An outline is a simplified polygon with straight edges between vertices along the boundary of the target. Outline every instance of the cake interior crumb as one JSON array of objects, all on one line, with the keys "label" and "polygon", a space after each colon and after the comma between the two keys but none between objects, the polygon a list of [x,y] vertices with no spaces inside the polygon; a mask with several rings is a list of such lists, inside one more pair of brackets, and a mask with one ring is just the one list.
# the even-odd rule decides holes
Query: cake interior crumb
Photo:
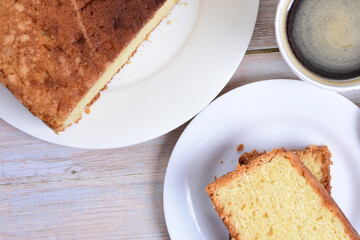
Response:
[{"label": "cake interior crumb", "polygon": [[244,144],[239,144],[237,148],[238,153],[239,152],[243,150],[244,148]]}]

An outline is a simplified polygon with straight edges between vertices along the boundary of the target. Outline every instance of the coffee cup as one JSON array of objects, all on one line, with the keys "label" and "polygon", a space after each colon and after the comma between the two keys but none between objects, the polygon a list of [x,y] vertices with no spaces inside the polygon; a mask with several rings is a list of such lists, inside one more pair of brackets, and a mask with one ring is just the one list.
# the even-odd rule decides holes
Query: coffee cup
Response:
[{"label": "coffee cup", "polygon": [[[277,9],[275,21],[275,30],[277,43],[282,56],[293,72],[301,79],[320,87],[336,91],[340,91],[360,89],[360,31],[355,26],[360,23],[360,17],[359,13],[360,9],[341,3],[345,0],[280,0]],[[349,4],[353,1],[355,5],[357,0],[350,0]]]}]

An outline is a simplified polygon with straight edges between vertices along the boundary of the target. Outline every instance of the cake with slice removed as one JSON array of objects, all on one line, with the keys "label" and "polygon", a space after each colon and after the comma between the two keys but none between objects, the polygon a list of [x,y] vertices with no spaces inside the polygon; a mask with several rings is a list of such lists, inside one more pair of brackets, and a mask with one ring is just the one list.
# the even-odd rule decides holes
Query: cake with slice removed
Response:
[{"label": "cake with slice removed", "polygon": [[2,46],[0,50],[0,82],[11,91],[14,96],[34,115],[42,120],[56,132],[63,131],[70,125],[78,121],[85,107],[97,99],[99,93],[134,53],[138,47],[176,4],[177,0],[76,0],[40,0],[36,1],[20,0],[5,0],[0,2],[0,42]]},{"label": "cake with slice removed", "polygon": [[294,153],[281,149],[276,149],[255,159],[248,164],[240,166],[234,171],[218,179],[209,185],[206,189],[217,211],[230,233],[233,239],[241,240],[258,239],[360,239],[360,237],[329,194],[304,164],[298,159]]},{"label": "cake with slice removed", "polygon": [[[330,180],[331,182],[330,165],[332,164],[331,159],[331,154],[327,146],[319,146],[313,145],[301,150],[291,150],[305,165],[310,171],[324,187],[331,194],[331,187]],[[239,158],[239,165],[248,164],[255,159],[260,156],[266,153],[266,152],[259,153],[256,149],[251,152],[246,152],[242,154]]]}]

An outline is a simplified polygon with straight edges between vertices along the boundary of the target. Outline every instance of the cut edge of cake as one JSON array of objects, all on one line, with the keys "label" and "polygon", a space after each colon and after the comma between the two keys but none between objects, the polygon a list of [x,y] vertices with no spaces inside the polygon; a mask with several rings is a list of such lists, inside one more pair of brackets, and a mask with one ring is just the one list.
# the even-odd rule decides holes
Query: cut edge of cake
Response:
[{"label": "cut edge of cake", "polygon": [[[298,150],[291,150],[300,160],[305,159],[309,157],[314,157],[312,158],[321,161],[321,178],[316,176],[316,174],[312,171],[311,167],[307,165],[305,161],[303,161],[313,175],[315,175],[319,181],[330,194],[331,192],[331,182],[330,165],[332,165],[331,157],[331,153],[326,145],[320,146],[314,145],[310,145],[304,149]],[[239,158],[239,165],[248,164],[255,159],[260,156],[266,153],[266,151],[260,152],[254,149],[252,152],[246,152],[242,154]]]},{"label": "cut edge of cake", "polygon": [[[331,192],[331,182],[330,165],[332,165],[333,164],[331,160],[331,154],[327,146],[326,145],[322,146],[312,145],[302,150],[292,150],[291,152],[295,153],[295,154],[300,160],[312,155],[315,155],[321,159],[321,167],[322,179],[319,179],[319,181],[330,194]],[[309,170],[310,168],[311,167],[306,164],[305,164],[308,168]]]},{"label": "cut edge of cake", "polygon": [[315,193],[322,198],[323,202],[322,204],[332,212],[340,221],[344,226],[346,234],[352,239],[360,240],[360,237],[356,231],[352,226],[338,206],[324,187],[319,182],[306,166],[302,163],[294,153],[287,151],[283,148],[281,149],[275,149],[269,152],[263,154],[248,164],[244,164],[236,168],[235,171],[229,173],[219,178],[207,186],[206,190],[219,216],[222,220],[230,233],[233,239],[242,240],[246,240],[241,238],[240,233],[236,231],[236,229],[231,220],[224,212],[224,208],[217,200],[215,196],[216,190],[236,179],[241,175],[247,174],[257,167],[271,162],[273,158],[279,154],[287,159],[296,170],[300,176],[302,176],[315,192]]},{"label": "cut edge of cake", "polygon": [[171,11],[178,1],[179,0],[167,0],[158,10],[154,15],[151,20],[148,21],[137,35],[128,45],[108,67],[106,71],[101,75],[96,83],[78,103],[63,123],[56,126],[49,126],[56,132],[61,132],[74,123],[76,123],[81,119],[84,109],[91,104],[96,101],[100,92],[112,79],[121,69],[125,65],[129,58],[134,55],[137,49],[148,37],[151,33]]}]

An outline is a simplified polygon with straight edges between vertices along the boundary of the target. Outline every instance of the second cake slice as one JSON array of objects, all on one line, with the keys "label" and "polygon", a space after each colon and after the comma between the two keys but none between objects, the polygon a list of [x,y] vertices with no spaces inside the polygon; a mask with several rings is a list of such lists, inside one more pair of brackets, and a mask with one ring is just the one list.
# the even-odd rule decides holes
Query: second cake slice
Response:
[{"label": "second cake slice", "polygon": [[329,194],[304,164],[294,153],[281,149],[276,149],[255,159],[248,164],[239,166],[236,170],[218,179],[206,188],[214,206],[230,233],[233,239],[243,240],[256,239],[360,239],[360,237]]},{"label": "second cake slice", "polygon": [[[331,163],[332,165],[331,158],[331,154],[327,146],[322,146],[313,145],[301,150],[294,150],[292,151],[305,165],[330,194],[331,192],[331,187],[330,180],[331,182],[330,167]],[[266,153],[265,151],[261,153],[255,150],[251,152],[247,152],[242,154],[239,159],[239,165],[248,164],[255,159],[260,156]]]}]

